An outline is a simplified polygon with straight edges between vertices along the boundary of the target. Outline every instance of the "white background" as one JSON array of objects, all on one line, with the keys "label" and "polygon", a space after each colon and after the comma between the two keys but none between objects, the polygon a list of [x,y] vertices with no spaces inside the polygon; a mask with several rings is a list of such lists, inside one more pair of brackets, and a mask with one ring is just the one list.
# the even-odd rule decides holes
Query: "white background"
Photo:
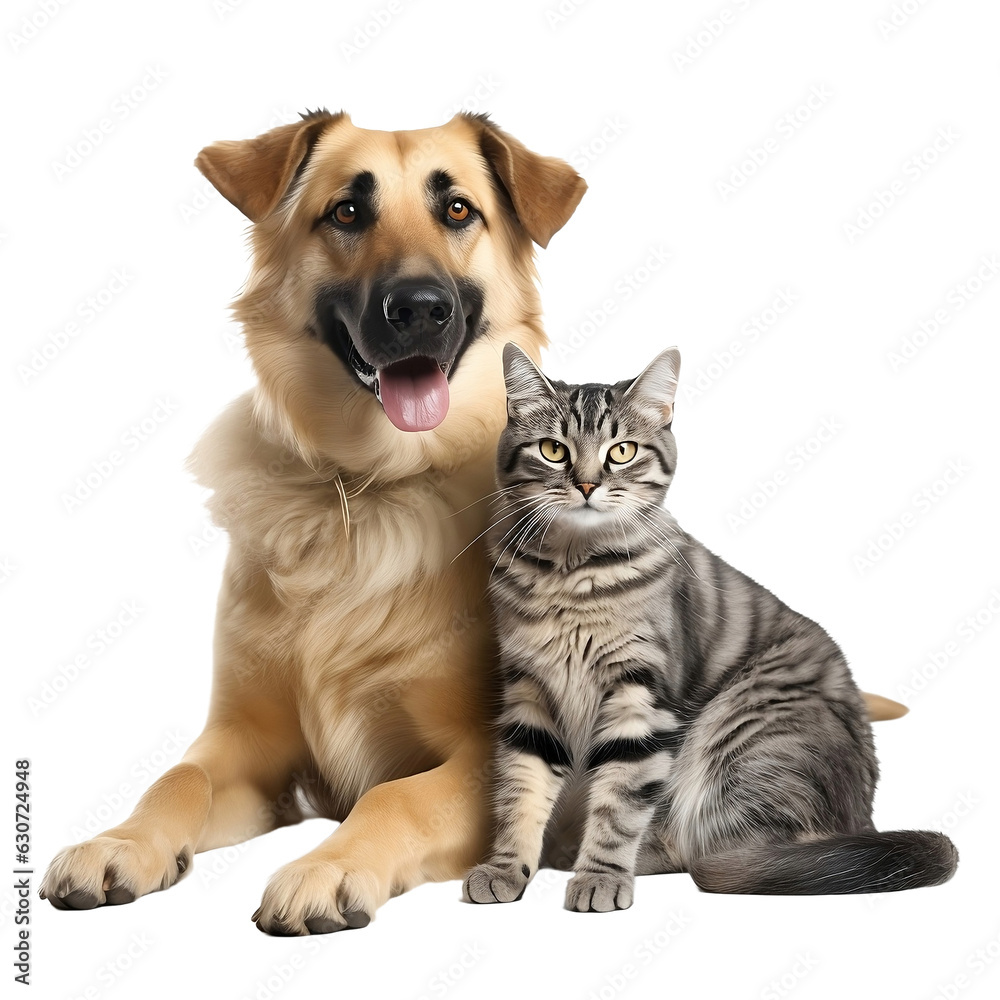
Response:
[{"label": "white background", "polygon": [[[4,197],[1,213],[3,470],[4,760],[32,759],[35,882],[57,849],[120,818],[198,731],[207,705],[214,598],[225,553],[181,464],[205,426],[253,377],[226,309],[248,271],[242,217],[205,184],[190,162],[207,142],[251,136],[316,105],[348,109],[359,126],[393,129],[437,125],[460,106],[485,111],[534,149],[571,159],[591,185],[576,215],[539,258],[553,375],[589,381],[633,376],[664,345],[681,346],[684,383],[675,423],[681,460],[670,506],[689,531],[830,630],[843,646],[863,687],[905,700],[912,714],[876,729],[883,776],[875,807],[878,826],[945,828],[960,846],[961,867],[948,886],[883,897],[731,898],[699,894],[686,875],[642,878],[630,912],[587,916],[561,910],[564,875],[543,874],[518,906],[472,908],[459,903],[459,883],[422,887],[388,904],[366,930],[313,939],[267,939],[249,921],[270,872],[323,839],[330,825],[317,820],[197,861],[179,887],[123,907],[64,914],[35,899],[31,925],[36,997],[301,997],[317,995],[500,997],[990,997],[1000,988],[1000,916],[997,912],[996,660],[1000,646],[996,447],[997,319],[998,252],[997,7],[985,0],[871,2],[639,3],[510,2],[492,7],[431,0],[381,2],[69,2],[47,21],[40,2],[7,4],[3,17]],[[79,505],[66,497],[116,449],[124,458]],[[11,958],[13,892],[0,889],[3,954]],[[112,126],[86,156],[88,133],[104,118]],[[780,317],[764,311],[782,293],[794,302]],[[908,341],[916,348],[901,367],[891,359]],[[938,334],[920,332],[939,309]]]}]

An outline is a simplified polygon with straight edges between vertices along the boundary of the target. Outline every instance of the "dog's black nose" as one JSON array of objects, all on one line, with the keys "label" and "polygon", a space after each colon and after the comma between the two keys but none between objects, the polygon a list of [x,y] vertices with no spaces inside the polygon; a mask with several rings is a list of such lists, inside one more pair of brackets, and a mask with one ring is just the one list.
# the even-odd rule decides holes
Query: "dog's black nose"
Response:
[{"label": "dog's black nose", "polygon": [[455,301],[453,295],[445,289],[435,285],[403,285],[397,287],[386,296],[383,303],[384,313],[389,323],[399,331],[416,334],[437,333],[451,318],[455,309]]}]

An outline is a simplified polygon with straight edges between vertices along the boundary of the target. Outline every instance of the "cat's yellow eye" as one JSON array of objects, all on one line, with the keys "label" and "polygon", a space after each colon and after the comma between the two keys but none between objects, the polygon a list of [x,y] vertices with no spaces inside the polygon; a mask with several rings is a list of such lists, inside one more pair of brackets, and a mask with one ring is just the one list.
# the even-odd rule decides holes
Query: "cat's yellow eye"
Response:
[{"label": "cat's yellow eye", "polygon": [[558,463],[565,461],[568,456],[568,452],[566,447],[562,442],[552,439],[542,439],[539,444],[539,450],[542,457],[551,462]]},{"label": "cat's yellow eye", "polygon": [[615,443],[611,446],[608,452],[608,459],[615,464],[625,464],[631,461],[636,455],[638,446],[636,442],[628,441]]}]

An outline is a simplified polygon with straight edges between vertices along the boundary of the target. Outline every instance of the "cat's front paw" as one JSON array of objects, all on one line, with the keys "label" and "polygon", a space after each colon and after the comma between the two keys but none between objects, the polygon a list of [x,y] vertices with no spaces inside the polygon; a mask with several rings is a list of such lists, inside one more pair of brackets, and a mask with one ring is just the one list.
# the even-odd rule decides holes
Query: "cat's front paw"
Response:
[{"label": "cat's front paw", "polygon": [[634,876],[630,874],[580,872],[570,879],[566,889],[565,908],[572,911],[585,912],[606,912],[631,907],[633,899]]},{"label": "cat's front paw", "polygon": [[530,867],[526,863],[504,861],[480,864],[469,873],[463,885],[463,899],[468,902],[480,903],[511,902],[521,900],[530,877]]}]

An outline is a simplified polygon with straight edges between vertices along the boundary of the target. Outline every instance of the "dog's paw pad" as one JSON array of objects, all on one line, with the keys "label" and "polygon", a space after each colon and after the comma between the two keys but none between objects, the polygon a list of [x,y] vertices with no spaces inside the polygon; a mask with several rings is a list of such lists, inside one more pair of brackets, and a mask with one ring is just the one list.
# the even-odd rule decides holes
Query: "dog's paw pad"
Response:
[{"label": "dog's paw pad", "polygon": [[83,890],[75,890],[66,892],[60,896],[58,893],[52,897],[54,902],[62,903],[65,909],[81,910],[94,908],[102,902],[96,894]]},{"label": "dog's paw pad", "polygon": [[331,933],[346,929],[348,925],[344,923],[325,916],[318,916],[316,917],[311,917],[305,920],[305,925],[310,934],[318,935]]},{"label": "dog's paw pad", "polygon": [[362,928],[370,923],[378,906],[388,898],[388,891],[380,889],[379,884],[371,874],[356,870],[349,873],[337,862],[313,859],[308,856],[285,866],[273,875],[265,890],[261,904],[252,918],[258,928],[266,933],[282,936],[287,935],[326,934],[350,928]]},{"label": "dog's paw pad", "polygon": [[135,893],[127,887],[121,886],[115,886],[106,890],[105,899],[105,903],[109,905],[115,905],[126,904],[134,901],[136,897]]},{"label": "dog's paw pad", "polygon": [[371,920],[371,915],[362,910],[348,910],[346,909],[341,912],[348,927],[355,928],[362,928],[368,925]]},{"label": "dog's paw pad", "polygon": [[61,851],[53,860],[43,878],[38,894],[58,909],[69,910],[91,909],[98,906],[126,904],[145,894],[169,887],[190,867],[190,851],[186,848],[178,857],[144,841],[101,836]]}]

